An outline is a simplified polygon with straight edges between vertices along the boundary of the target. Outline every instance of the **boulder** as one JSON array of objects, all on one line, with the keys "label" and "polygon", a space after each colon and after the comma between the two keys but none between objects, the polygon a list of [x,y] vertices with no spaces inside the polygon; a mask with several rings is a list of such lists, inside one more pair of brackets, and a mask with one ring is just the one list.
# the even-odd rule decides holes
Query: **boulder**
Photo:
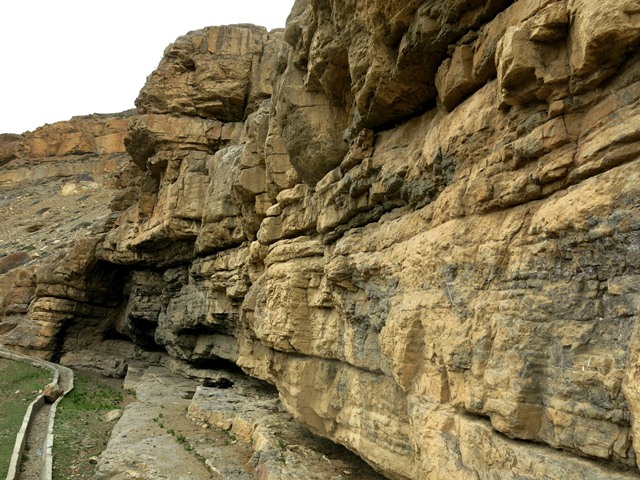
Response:
[{"label": "boulder", "polygon": [[45,386],[43,390],[43,394],[45,398],[48,403],[52,403],[56,401],[64,393],[61,387],[56,383],[50,383]]}]

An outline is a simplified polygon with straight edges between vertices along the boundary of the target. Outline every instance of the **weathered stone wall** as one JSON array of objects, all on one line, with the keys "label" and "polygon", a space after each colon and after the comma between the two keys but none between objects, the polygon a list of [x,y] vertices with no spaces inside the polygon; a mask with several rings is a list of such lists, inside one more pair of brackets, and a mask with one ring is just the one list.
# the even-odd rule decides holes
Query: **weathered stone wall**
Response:
[{"label": "weathered stone wall", "polygon": [[[631,1],[533,0],[476,2],[316,1],[297,1],[283,33],[251,26],[213,27],[187,35],[168,48],[137,102],[141,115],[131,123],[125,142],[133,161],[145,172],[130,207],[98,238],[94,252],[96,265],[109,266],[117,295],[112,299],[102,290],[98,304],[110,307],[109,323],[89,331],[124,334],[143,346],[165,349],[176,360],[201,365],[218,358],[232,361],[254,376],[275,384],[286,407],[310,430],[348,447],[391,479],[542,478],[618,479],[640,477],[634,443],[640,442],[639,341],[637,323],[640,306],[640,141],[638,118],[640,99],[640,7]],[[66,323],[81,332],[83,322],[72,316]],[[65,338],[62,351],[81,348]]]}]

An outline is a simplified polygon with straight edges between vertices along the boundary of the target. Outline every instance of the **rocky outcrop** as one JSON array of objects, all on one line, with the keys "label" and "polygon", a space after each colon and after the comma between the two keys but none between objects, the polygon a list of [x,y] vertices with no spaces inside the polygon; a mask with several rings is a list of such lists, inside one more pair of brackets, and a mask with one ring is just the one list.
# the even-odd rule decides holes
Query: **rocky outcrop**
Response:
[{"label": "rocky outcrop", "polygon": [[114,287],[121,277],[118,267],[98,261],[95,257],[95,247],[101,236],[94,236],[76,242],[64,255],[53,256],[44,260],[38,267],[31,267],[37,271],[16,284],[17,288],[12,295],[7,296],[2,305],[3,321],[0,325],[9,323],[15,326],[2,338],[2,343],[20,352],[27,352],[34,356],[57,359],[62,351],[81,350],[94,343],[102,341],[112,325],[123,293]]},{"label": "rocky outcrop", "polygon": [[135,401],[129,404],[123,414],[123,418],[115,428],[106,451],[101,454],[96,467],[95,480],[126,477],[138,480],[151,480],[171,478],[205,479],[220,478],[247,480],[258,478],[265,480],[329,479],[338,480],[383,480],[372,469],[353,454],[325,440],[310,436],[306,430],[295,422],[279,403],[277,393],[267,385],[240,373],[227,372],[215,381],[204,382],[185,378],[160,367],[153,367],[143,370],[132,367],[126,375],[125,388],[135,390]]},{"label": "rocky outcrop", "polygon": [[94,115],[75,117],[69,120],[46,125],[35,130],[21,135],[0,134],[0,164],[3,168],[0,172],[0,185],[3,189],[14,188],[22,182],[32,182],[53,177],[69,177],[79,172],[91,175],[98,175],[116,170],[120,165],[125,150],[123,140],[127,131],[129,120],[135,114],[130,111],[119,114],[105,115]]},{"label": "rocky outcrop", "polygon": [[149,77],[136,102],[139,112],[146,114],[158,113],[196,116],[204,118],[213,117],[223,122],[234,122],[243,121],[249,113],[255,111],[262,101],[270,97],[271,87],[269,82],[271,54],[277,43],[277,35],[269,35],[263,27],[247,25],[240,28],[229,26],[214,27],[193,32],[178,39],[165,50],[163,58],[158,67]]},{"label": "rocky outcrop", "polygon": [[[72,280],[74,301],[109,310],[66,315],[53,335],[58,355],[81,349],[101,336],[126,336],[145,348],[166,350],[177,363],[205,367],[224,360],[275,386],[285,407],[311,431],[349,448],[390,479],[507,478],[638,479],[640,395],[637,386],[640,241],[638,102],[640,98],[640,10],[634,2],[559,0],[468,2],[299,2],[295,4],[284,32],[269,32],[254,26],[214,27],[188,34],[170,47],[137,100],[141,115],[131,122],[125,142],[133,161],[143,172],[137,188],[118,206],[121,213],[88,247],[75,268],[59,266],[61,278],[36,280],[29,311],[33,313],[57,282]],[[11,330],[1,341],[19,346]],[[23,324],[41,329],[32,313]],[[74,343],[70,331],[89,340]]]},{"label": "rocky outcrop", "polygon": [[[68,121],[47,125],[21,135],[2,136],[0,143],[6,161],[0,170],[1,213],[4,226],[0,234],[0,330],[8,336],[2,341],[13,345],[15,349],[47,358],[55,357],[66,338],[73,343],[90,343],[103,336],[94,332],[86,336],[87,331],[74,340],[67,336],[68,320],[74,318],[84,325],[87,320],[95,325],[103,323],[110,308],[118,304],[122,294],[111,286],[113,265],[99,265],[95,260],[95,246],[100,238],[86,239],[87,235],[98,233],[113,220],[109,205],[113,202],[113,209],[126,204],[126,189],[135,188],[140,173],[125,150],[124,139],[133,111],[119,114],[75,117]],[[106,281],[111,293],[103,292],[101,281]],[[125,200],[112,202],[115,197]],[[26,264],[26,269],[17,268]]]}]

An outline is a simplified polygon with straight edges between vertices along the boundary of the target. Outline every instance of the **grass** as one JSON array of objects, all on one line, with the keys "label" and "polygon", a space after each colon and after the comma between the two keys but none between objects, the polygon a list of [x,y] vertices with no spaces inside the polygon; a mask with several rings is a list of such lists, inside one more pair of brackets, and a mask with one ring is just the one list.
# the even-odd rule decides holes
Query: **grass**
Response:
[{"label": "grass", "polygon": [[0,409],[1,413],[0,418],[0,478],[4,478],[7,473],[16,437],[21,425],[28,406],[36,397],[39,390],[52,380],[52,375],[50,371],[35,367],[29,364],[0,358]]},{"label": "grass", "polygon": [[121,407],[123,402],[122,388],[112,384],[108,384],[106,380],[88,375],[76,372],[74,389],[64,398],[57,410],[54,428],[53,467],[53,480],[85,479],[92,478],[95,468],[95,464],[91,463],[91,458],[100,454],[106,446],[115,421],[107,422],[103,421],[103,415],[107,412]]},{"label": "grass", "polygon": [[284,465],[286,465],[286,459],[284,455],[285,450],[286,446],[286,442],[284,441],[282,437],[278,436],[281,434],[277,431],[276,434],[278,442],[279,447],[281,451],[279,458],[279,461]]},{"label": "grass", "polygon": [[[186,451],[191,453],[197,460],[204,464],[206,461],[205,457],[195,450],[189,439],[185,435],[178,433],[173,429],[166,429],[167,434],[174,436],[176,440]],[[158,416],[162,417],[162,413]],[[152,420],[156,421],[156,417]]]}]

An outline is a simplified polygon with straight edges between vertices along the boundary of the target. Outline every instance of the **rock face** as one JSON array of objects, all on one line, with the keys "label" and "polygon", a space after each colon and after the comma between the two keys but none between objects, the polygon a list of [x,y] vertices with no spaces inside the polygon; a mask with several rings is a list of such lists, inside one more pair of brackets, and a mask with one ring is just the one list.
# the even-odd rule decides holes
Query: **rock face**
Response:
[{"label": "rock face", "polygon": [[271,37],[263,27],[247,25],[240,28],[230,26],[210,27],[179,38],[165,50],[163,58],[157,70],[152,73],[135,103],[141,113],[154,113],[213,117],[224,122],[241,122],[272,93],[269,81],[271,54],[264,54],[265,49],[273,50],[275,37]]},{"label": "rock face", "polygon": [[[0,332],[9,333],[4,342],[14,344],[15,348],[49,358],[65,336],[67,319],[76,318],[82,323],[90,317],[93,324],[101,324],[112,306],[118,305],[121,293],[109,286],[104,303],[99,292],[94,305],[88,300],[103,289],[93,290],[104,274],[108,286],[113,266],[96,263],[94,252],[98,239],[84,239],[88,235],[107,228],[114,215],[109,206],[114,197],[121,200],[112,203],[112,209],[125,208],[128,189],[135,188],[140,173],[125,150],[124,139],[133,111],[119,114],[79,117],[38,128],[34,132],[0,137],[0,150],[4,163],[0,169],[0,214],[3,218],[0,238]],[[101,339],[101,335],[88,335],[82,333],[79,342]],[[129,196],[129,205],[137,192]],[[18,267],[25,264],[27,268],[21,271]],[[77,317],[74,312],[84,312]],[[29,321],[23,321],[26,313]]]},{"label": "rock face", "polygon": [[68,177],[79,171],[89,174],[97,174],[115,170],[118,165],[118,156],[125,153],[124,140],[130,118],[135,114],[131,111],[110,115],[93,115],[81,117],[74,117],[70,120],[45,125],[32,132],[27,132],[21,135],[0,134],[0,166],[4,167],[0,173],[0,185],[4,188],[23,182],[30,182],[49,177]]},{"label": "rock face", "polygon": [[[474,2],[299,1],[295,3],[284,33],[250,26],[215,27],[191,33],[171,45],[137,101],[141,114],[131,122],[125,141],[133,162],[144,172],[116,220],[78,250],[20,292],[32,298],[25,321],[36,339],[44,327],[35,313],[46,308],[66,314],[40,351],[58,355],[85,347],[102,336],[127,337],[147,349],[164,349],[178,363],[203,367],[224,359],[276,387],[286,408],[311,431],[349,448],[390,479],[542,478],[617,479],[640,478],[635,445],[640,442],[640,343],[638,319],[640,308],[640,55],[640,7],[633,1],[534,0]],[[80,305],[107,308],[78,314],[59,304],[49,307],[44,293],[63,286],[70,289],[57,295]],[[23,348],[8,332],[2,342]]]}]

